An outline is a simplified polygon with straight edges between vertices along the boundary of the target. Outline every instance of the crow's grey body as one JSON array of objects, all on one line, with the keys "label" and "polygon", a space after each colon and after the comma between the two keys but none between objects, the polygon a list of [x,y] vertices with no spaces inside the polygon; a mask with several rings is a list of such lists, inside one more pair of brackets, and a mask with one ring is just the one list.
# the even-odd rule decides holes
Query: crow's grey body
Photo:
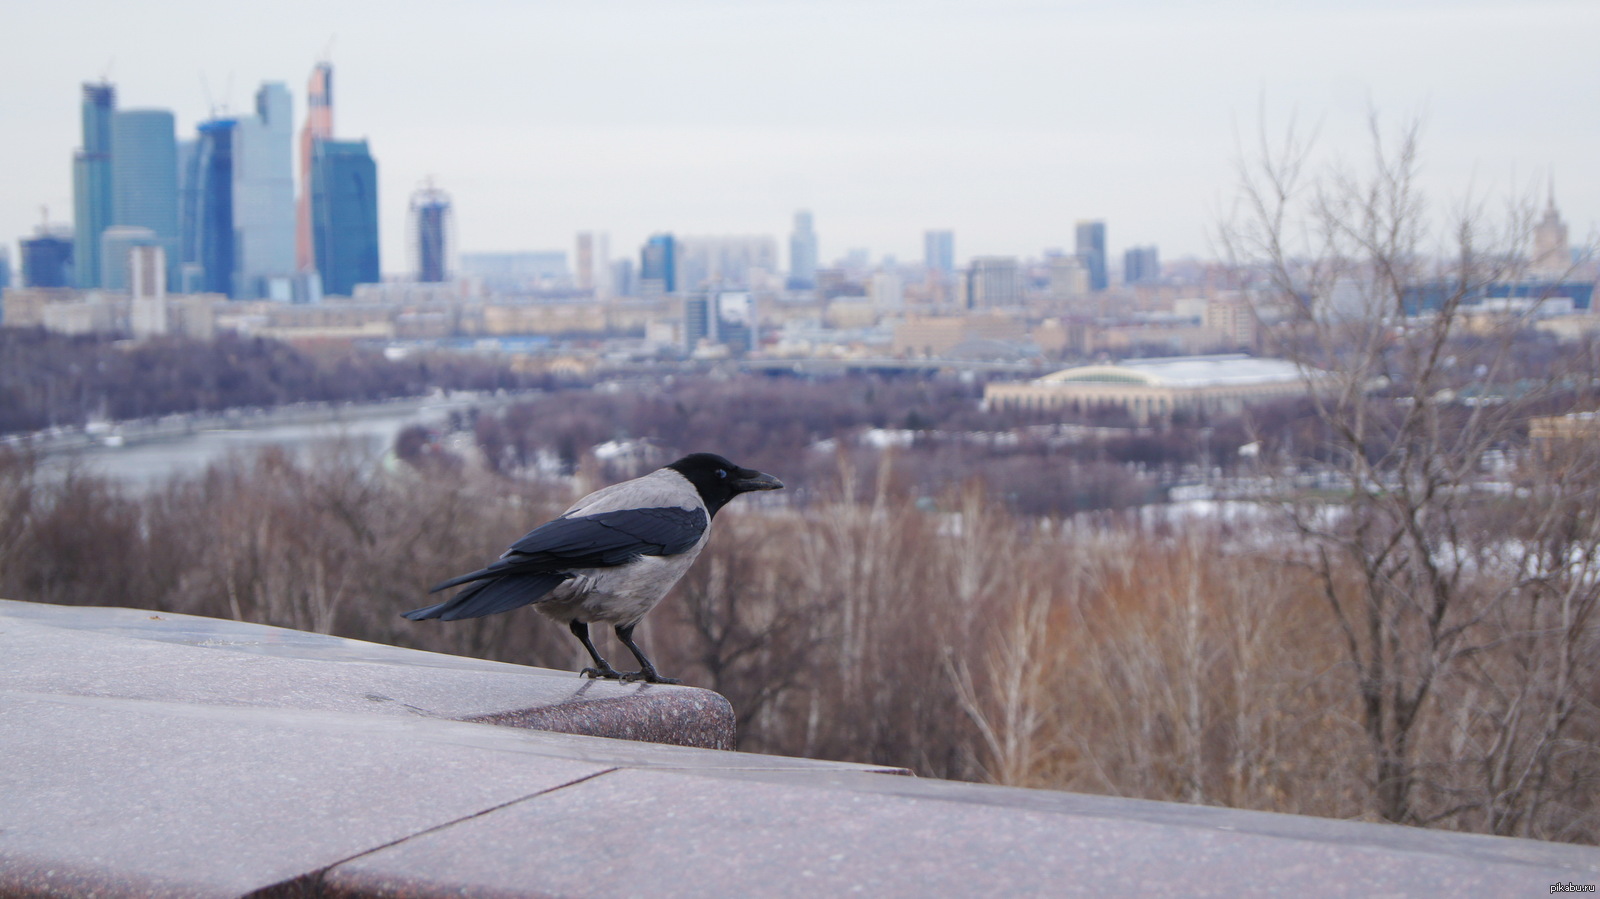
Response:
[{"label": "crow's grey body", "polygon": [[[430,593],[464,584],[471,584],[446,602],[405,613],[405,618],[453,620],[478,617],[532,604],[544,615],[569,626],[597,664],[584,672],[594,676],[663,681],[632,640],[632,629],[665,595],[695,561],[709,537],[710,522],[721,506],[742,492],[782,488],[777,478],[737,466],[718,456],[697,453],[637,479],[602,488],[575,503],[560,516],[525,535],[490,566],[437,584]],[[640,672],[620,675],[597,653],[587,631],[589,623],[609,624],[642,664]]]},{"label": "crow's grey body", "polygon": [[699,536],[687,550],[671,555],[643,555],[623,566],[570,569],[572,577],[555,588],[535,605],[541,613],[565,625],[575,620],[625,626],[635,624],[654,608],[696,560],[710,536],[709,517],[697,491],[682,475],[665,467],[632,481],[615,484],[584,497],[562,514],[565,519],[643,508],[677,508],[700,515]]}]

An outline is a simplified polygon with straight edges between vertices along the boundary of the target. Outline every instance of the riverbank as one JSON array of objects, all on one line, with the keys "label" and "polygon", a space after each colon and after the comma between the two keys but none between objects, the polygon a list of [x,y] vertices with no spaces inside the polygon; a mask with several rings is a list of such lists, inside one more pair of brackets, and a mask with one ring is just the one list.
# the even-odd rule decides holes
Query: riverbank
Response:
[{"label": "riverbank", "polygon": [[302,403],[267,409],[242,409],[164,416],[153,419],[92,423],[84,428],[58,429],[6,440],[10,445],[25,447],[39,454],[49,468],[81,470],[135,487],[151,487],[177,475],[199,472],[228,456],[277,446],[296,453],[324,443],[339,442],[378,457],[389,450],[402,429],[414,424],[443,424],[451,413],[497,408],[537,395],[537,390],[491,393],[460,391],[369,403]]}]

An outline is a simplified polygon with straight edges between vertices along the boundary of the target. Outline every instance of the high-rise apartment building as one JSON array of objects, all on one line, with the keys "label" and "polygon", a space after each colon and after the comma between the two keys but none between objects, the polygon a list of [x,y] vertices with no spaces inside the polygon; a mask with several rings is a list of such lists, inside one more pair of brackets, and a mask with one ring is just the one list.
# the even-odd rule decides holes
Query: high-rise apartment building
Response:
[{"label": "high-rise apartment building", "polygon": [[786,286],[793,290],[808,290],[815,287],[818,262],[818,241],[813,225],[812,213],[808,209],[795,212],[792,232],[790,238],[790,268]]},{"label": "high-rise apartment building", "polygon": [[1079,256],[1062,253],[1057,253],[1048,257],[1048,282],[1050,298],[1057,303],[1069,303],[1082,297],[1090,291],[1088,272]]},{"label": "high-rise apartment building", "polygon": [[1100,221],[1080,221],[1076,227],[1076,252],[1088,272],[1090,290],[1095,291],[1104,291],[1108,285],[1106,242],[1106,225]]},{"label": "high-rise apartment building", "polygon": [[452,221],[452,203],[448,193],[429,184],[413,193],[410,203],[411,231],[412,244],[414,248],[417,280],[423,283],[441,283],[450,276],[449,250]]},{"label": "high-rise apartment building", "polygon": [[931,273],[950,275],[955,268],[953,231],[948,230],[929,230],[924,233],[924,266]]},{"label": "high-rise apartment building", "polygon": [[594,254],[594,238],[591,232],[581,232],[577,234],[576,245],[576,286],[579,290],[588,291],[594,290],[595,285],[594,270],[595,263]]},{"label": "high-rise apartment building", "polygon": [[323,293],[350,297],[356,284],[376,283],[380,280],[376,165],[371,156],[366,141],[345,141],[319,139],[314,142],[311,187],[311,202],[315,269],[320,273]]},{"label": "high-rise apartment building", "polygon": [[1017,306],[1021,305],[1023,297],[1021,271],[1016,257],[978,257],[973,259],[969,275],[969,307],[982,309]]},{"label": "high-rise apartment building", "polygon": [[100,286],[100,233],[113,224],[113,184],[112,179],[113,123],[116,101],[115,88],[108,83],[83,84],[81,108],[82,144],[73,161],[74,211],[74,256],[78,287],[90,288]]},{"label": "high-rise apartment building", "polygon": [[[118,110],[112,116],[113,150],[111,156],[113,199],[110,227],[148,229],[156,245],[163,248],[162,256],[169,268],[164,276],[167,283],[176,283],[180,238],[178,158],[174,115],[168,110]],[[109,288],[115,286],[106,280],[107,271],[125,272],[128,264],[126,257],[110,260],[102,259],[101,285]],[[125,273],[118,284],[126,282]]]},{"label": "high-rise apartment building", "polygon": [[1124,284],[1132,285],[1153,283],[1160,280],[1161,272],[1157,247],[1152,245],[1129,248],[1124,253]]}]

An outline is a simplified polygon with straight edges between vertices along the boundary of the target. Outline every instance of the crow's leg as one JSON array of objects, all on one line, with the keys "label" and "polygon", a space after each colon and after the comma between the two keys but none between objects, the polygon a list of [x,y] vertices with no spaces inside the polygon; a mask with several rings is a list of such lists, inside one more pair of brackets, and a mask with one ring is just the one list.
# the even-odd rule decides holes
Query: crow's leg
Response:
[{"label": "crow's leg", "polygon": [[625,681],[643,680],[650,683],[673,684],[681,684],[680,680],[660,676],[653,665],[636,644],[633,639],[634,624],[615,626],[615,632],[617,636],[631,652],[642,666],[640,671],[621,674],[621,679]]},{"label": "crow's leg", "polygon": [[572,620],[569,625],[571,632],[579,639],[594,661],[596,666],[584,668],[580,674],[592,678],[618,679],[622,677],[598,652],[591,639],[587,623],[579,620]]}]

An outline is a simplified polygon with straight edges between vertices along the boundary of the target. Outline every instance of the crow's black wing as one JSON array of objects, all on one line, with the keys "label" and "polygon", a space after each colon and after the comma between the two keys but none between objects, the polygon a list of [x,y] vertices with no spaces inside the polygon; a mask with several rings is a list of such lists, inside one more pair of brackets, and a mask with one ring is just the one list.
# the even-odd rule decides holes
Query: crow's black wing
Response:
[{"label": "crow's black wing", "polygon": [[621,565],[641,555],[673,555],[687,551],[701,539],[709,522],[704,510],[667,507],[611,511],[588,516],[558,518],[540,526],[516,542],[499,560],[482,569],[447,580],[431,588],[430,593],[477,580],[509,574],[547,574],[574,568],[601,568]]},{"label": "crow's black wing", "polygon": [[588,516],[559,518],[545,524],[521,538],[499,560],[483,569],[442,582],[429,590],[434,593],[463,583],[478,582],[444,602],[403,614],[411,620],[433,619],[451,620],[479,617],[537,602],[570,576],[569,569],[614,567],[644,555],[674,555],[691,549],[702,537],[709,522],[704,510],[667,507],[604,512]]},{"label": "crow's black wing", "polygon": [[565,567],[607,567],[621,564],[641,555],[674,555],[687,551],[701,539],[709,523],[704,510],[675,507],[659,507],[610,511],[587,516],[556,519],[537,528],[512,545],[507,555],[515,553],[534,563],[549,561]]}]

